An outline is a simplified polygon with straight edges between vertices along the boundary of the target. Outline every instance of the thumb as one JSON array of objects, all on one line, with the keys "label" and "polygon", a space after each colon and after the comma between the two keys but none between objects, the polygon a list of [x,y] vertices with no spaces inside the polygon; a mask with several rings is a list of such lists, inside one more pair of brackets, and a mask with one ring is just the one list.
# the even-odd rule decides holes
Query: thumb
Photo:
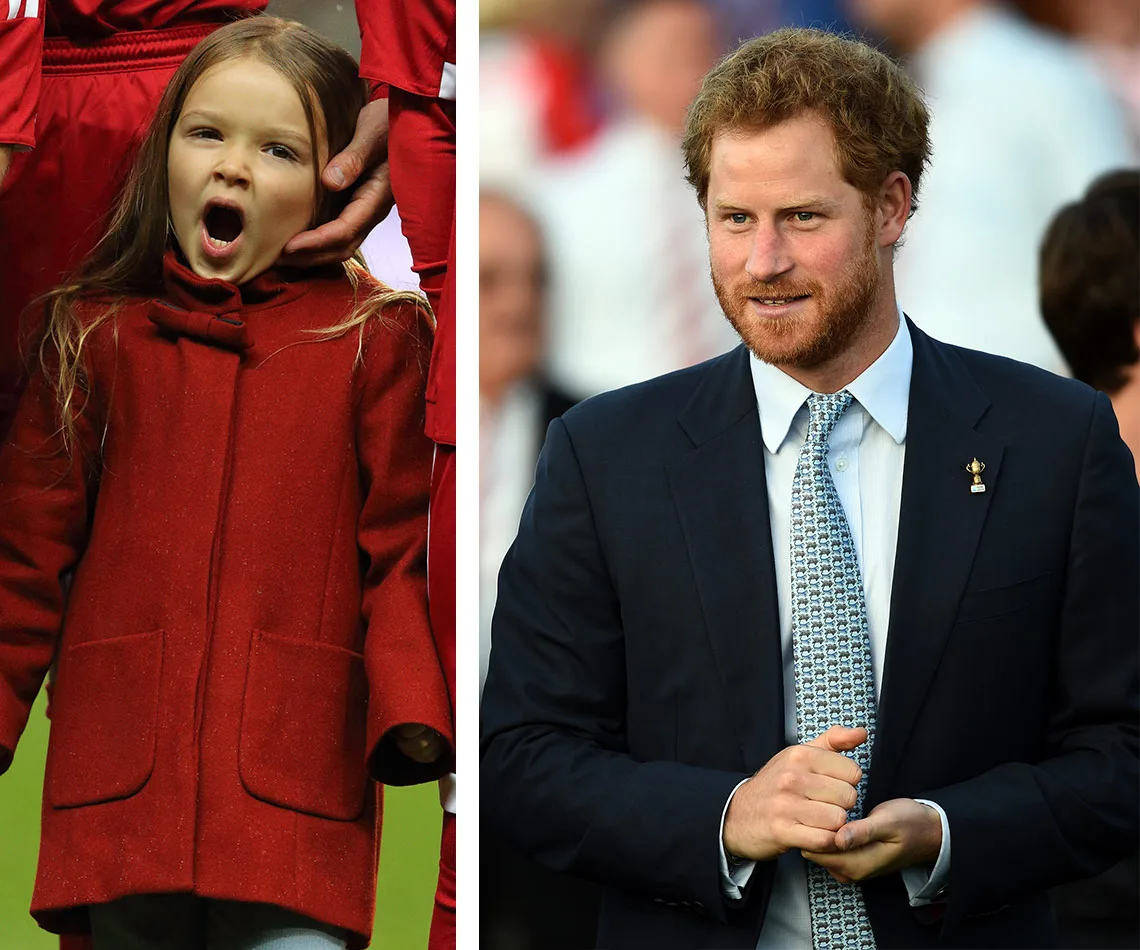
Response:
[{"label": "thumb", "polygon": [[364,171],[386,158],[388,125],[385,99],[382,109],[379,102],[369,104],[359,114],[353,138],[348,145],[327,163],[321,179],[327,188],[340,191],[357,181]]},{"label": "thumb", "polygon": [[868,731],[863,727],[855,727],[833,726],[824,733],[805,744],[834,752],[843,752],[852,750],[866,741],[868,737]]},{"label": "thumb", "polygon": [[836,835],[836,845],[842,851],[847,851],[859,848],[879,839],[877,826],[872,816],[849,822],[839,829]]}]

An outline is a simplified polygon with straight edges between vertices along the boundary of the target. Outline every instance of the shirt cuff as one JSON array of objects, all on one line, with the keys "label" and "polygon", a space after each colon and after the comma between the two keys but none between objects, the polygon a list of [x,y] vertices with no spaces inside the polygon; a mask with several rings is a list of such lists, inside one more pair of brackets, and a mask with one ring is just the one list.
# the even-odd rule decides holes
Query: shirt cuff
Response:
[{"label": "shirt cuff", "polygon": [[939,854],[934,865],[918,865],[902,869],[901,874],[908,893],[910,906],[919,907],[942,901],[949,871],[951,850],[948,820],[945,812],[937,803],[928,800],[915,799],[916,802],[929,806],[937,811],[941,823],[942,841]]},{"label": "shirt cuff", "polygon": [[452,814],[456,813],[456,773],[450,773],[439,780],[439,794],[441,806],[444,810]]},{"label": "shirt cuff", "polygon": [[721,877],[721,890],[724,897],[729,900],[740,900],[742,896],[741,889],[745,887],[755,867],[755,861],[734,857],[730,859],[726,853],[723,842],[724,824],[728,809],[733,797],[739,789],[749,779],[745,779],[732,790],[722,812],[718,840],[719,861]]}]

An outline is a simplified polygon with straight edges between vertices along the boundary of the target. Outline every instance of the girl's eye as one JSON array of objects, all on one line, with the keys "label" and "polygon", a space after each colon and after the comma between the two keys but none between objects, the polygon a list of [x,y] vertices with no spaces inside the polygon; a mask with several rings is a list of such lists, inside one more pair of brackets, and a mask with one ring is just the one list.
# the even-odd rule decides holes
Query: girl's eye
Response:
[{"label": "girl's eye", "polygon": [[221,140],[221,135],[217,130],[210,128],[201,128],[192,130],[190,134],[192,138],[207,140]]},{"label": "girl's eye", "polygon": [[290,149],[282,145],[272,145],[267,148],[267,152],[274,157],[289,161],[297,161],[296,154]]}]

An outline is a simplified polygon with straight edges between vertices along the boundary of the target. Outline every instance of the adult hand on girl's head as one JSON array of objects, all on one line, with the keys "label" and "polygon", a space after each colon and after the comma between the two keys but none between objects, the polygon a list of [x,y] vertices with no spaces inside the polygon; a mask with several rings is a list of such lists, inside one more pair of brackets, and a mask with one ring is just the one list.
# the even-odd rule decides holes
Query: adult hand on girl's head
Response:
[{"label": "adult hand on girl's head", "polygon": [[445,752],[446,745],[441,735],[433,729],[418,723],[408,723],[395,727],[395,739],[397,746],[403,754],[417,762],[424,764],[433,762]]},{"label": "adult hand on girl's head", "polygon": [[394,205],[387,160],[388,114],[388,99],[378,99],[367,104],[360,112],[354,137],[347,147],[329,161],[322,174],[322,183],[332,191],[341,191],[356,184],[351,199],[338,217],[314,229],[299,233],[286,244],[279,263],[286,266],[307,267],[345,261],[356,251],[372,228],[386,217]]}]

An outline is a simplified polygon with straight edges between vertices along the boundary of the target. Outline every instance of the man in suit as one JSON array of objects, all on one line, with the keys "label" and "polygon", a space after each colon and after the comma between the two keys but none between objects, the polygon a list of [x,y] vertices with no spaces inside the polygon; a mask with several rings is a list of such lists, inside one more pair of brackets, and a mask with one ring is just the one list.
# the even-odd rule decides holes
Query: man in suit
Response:
[{"label": "man in suit", "polygon": [[[1057,939],[1045,889],[1104,869],[1134,846],[1138,827],[1137,710],[1140,542],[1137,482],[1107,399],[1081,384],[1012,361],[936,343],[903,317],[895,302],[891,263],[928,160],[927,111],[916,88],[890,59],[860,43],[811,30],[785,30],[748,42],[709,73],[691,111],[684,145],[690,180],[706,213],[711,265],[721,304],[746,345],[711,362],[587,401],[552,424],[515,544],[503,564],[484,702],[483,809],[505,835],[548,864],[606,884],[598,943],[604,947],[1047,947]],[[960,305],[970,307],[967,273]]]}]

